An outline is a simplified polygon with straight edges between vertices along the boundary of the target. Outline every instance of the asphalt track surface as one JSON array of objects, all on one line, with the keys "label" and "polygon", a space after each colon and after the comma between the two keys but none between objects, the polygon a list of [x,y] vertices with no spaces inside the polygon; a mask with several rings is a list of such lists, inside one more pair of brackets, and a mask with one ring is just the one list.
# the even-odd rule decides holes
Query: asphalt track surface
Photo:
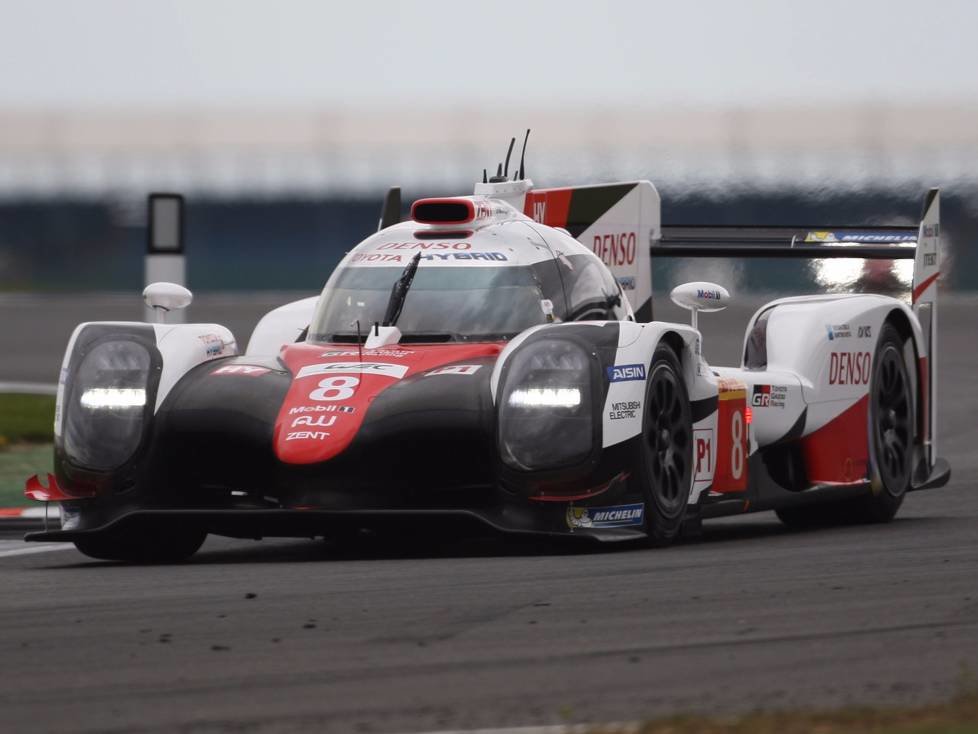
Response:
[{"label": "asphalt track surface", "polygon": [[[787,532],[770,513],[707,523],[703,539],[660,550],[513,545],[496,541],[387,543],[340,551],[312,541],[249,542],[211,539],[191,564],[166,567],[133,567],[88,561],[73,550],[29,549],[10,535],[0,542],[0,729],[5,731],[408,732],[571,722],[623,721],[676,711],[727,712],[763,707],[906,703],[947,697],[978,667],[978,456],[974,446],[978,405],[976,300],[958,299],[941,309],[941,450],[955,474],[948,488],[910,495],[895,523],[882,526]],[[745,313],[703,316],[705,351],[716,362],[738,352]]]}]

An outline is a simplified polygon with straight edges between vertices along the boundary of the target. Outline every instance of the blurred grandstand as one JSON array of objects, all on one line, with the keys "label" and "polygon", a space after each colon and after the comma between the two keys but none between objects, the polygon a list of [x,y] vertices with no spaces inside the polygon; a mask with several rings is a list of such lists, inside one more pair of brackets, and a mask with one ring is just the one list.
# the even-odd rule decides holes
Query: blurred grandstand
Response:
[{"label": "blurred grandstand", "polygon": [[[942,185],[947,246],[954,264],[945,286],[978,289],[978,199],[978,109],[935,105],[889,107],[869,104],[859,107],[696,109],[647,110],[589,107],[545,111],[466,108],[374,108],[318,110],[102,111],[0,111],[0,291],[126,291],[141,288],[145,195],[154,190],[178,191],[188,195],[188,267],[191,287],[200,290],[317,289],[346,249],[375,227],[381,193],[389,185],[401,185],[407,198],[468,191],[473,181],[502,157],[508,137],[532,126],[527,172],[540,185],[648,177],[661,189],[665,222],[768,223],[915,221],[926,187]],[[717,266],[752,289],[765,286],[734,264]],[[662,263],[666,277],[682,265]]]}]

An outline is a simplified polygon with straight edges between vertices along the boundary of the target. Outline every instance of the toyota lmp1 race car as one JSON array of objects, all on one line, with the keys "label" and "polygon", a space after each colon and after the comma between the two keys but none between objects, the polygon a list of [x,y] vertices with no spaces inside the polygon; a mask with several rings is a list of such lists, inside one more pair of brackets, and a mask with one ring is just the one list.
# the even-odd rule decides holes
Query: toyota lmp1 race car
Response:
[{"label": "toyota lmp1 race car", "polygon": [[[82,323],[70,338],[58,387],[55,426],[55,475],[27,480],[27,496],[61,505],[61,526],[26,536],[30,541],[68,541],[96,559],[175,561],[192,556],[209,533],[235,537],[351,537],[364,532],[503,532],[666,544],[707,517],[774,509],[786,524],[891,520],[908,491],[944,485],[951,469],[936,453],[936,316],[940,229],[938,192],[929,193],[920,226],[787,228],[662,227],[658,192],[649,181],[537,190],[521,171],[511,178],[503,173],[476,185],[474,195],[417,200],[401,222],[399,196],[389,198],[381,228],[347,253],[318,297],[288,304],[262,317],[241,354],[230,331],[220,325],[165,323],[166,312],[189,305],[190,292],[169,282],[150,285],[143,295],[162,323]],[[652,321],[652,257],[734,257],[913,259],[912,298],[857,294],[781,298],[760,307],[746,326],[742,364],[715,368],[703,359],[697,313],[722,309],[730,297],[721,285],[698,282],[678,286],[671,298],[692,312],[692,325]]]}]

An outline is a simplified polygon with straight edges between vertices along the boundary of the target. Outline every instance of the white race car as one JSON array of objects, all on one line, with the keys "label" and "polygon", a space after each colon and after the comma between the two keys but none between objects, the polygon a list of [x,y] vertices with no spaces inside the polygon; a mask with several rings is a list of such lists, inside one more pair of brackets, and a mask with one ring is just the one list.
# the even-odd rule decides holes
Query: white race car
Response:
[{"label": "white race car", "polygon": [[[659,194],[649,181],[538,190],[521,172],[513,180],[502,174],[476,185],[475,195],[416,201],[407,222],[387,210],[381,230],[348,252],[319,296],[281,307],[262,318],[242,355],[227,328],[212,324],[84,323],[73,334],[62,369],[55,430],[55,476],[28,480],[27,495],[62,504],[62,528],[28,535],[30,541],[69,541],[96,558],[173,561],[191,555],[209,532],[241,537],[326,535],[458,525],[503,531],[666,543],[704,517],[775,509],[786,523],[890,520],[908,491],[946,484],[951,470],[937,455],[935,382],[939,196],[931,191],[919,227],[725,228],[661,226]],[[692,325],[652,321],[651,257],[913,258],[914,272],[910,302],[879,294],[819,295],[776,300],[760,308],[746,326],[742,365],[712,368],[702,357],[697,313],[722,309],[730,297],[722,285],[700,282],[678,286],[671,298],[692,312]],[[175,309],[189,302],[189,292],[159,283],[147,289],[149,305]]]}]

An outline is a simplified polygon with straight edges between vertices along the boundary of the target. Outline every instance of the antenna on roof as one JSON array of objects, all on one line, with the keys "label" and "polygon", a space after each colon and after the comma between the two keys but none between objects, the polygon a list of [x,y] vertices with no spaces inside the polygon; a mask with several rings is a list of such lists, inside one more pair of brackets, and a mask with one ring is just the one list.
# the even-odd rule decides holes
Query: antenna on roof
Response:
[{"label": "antenna on roof", "polygon": [[527,129],[522,148],[519,171],[517,178],[519,180],[523,180],[525,177],[525,170],[524,166],[525,160],[525,155],[528,139],[530,133],[530,129]]},{"label": "antenna on roof", "polygon": [[485,167],[483,170],[483,184],[488,183],[487,169]]},{"label": "antenna on roof", "polygon": [[503,174],[503,168],[502,163],[498,163],[497,171],[495,175],[489,179],[488,183],[499,183],[504,182],[508,179]]},{"label": "antenna on roof", "polygon": [[511,140],[505,160],[505,167],[503,173],[504,177],[508,180],[508,169],[511,156],[515,143],[515,136]]},{"label": "antenna on roof", "polygon": [[401,221],[401,191],[399,187],[392,187],[388,191],[385,197],[378,226],[378,231],[398,223]]}]

